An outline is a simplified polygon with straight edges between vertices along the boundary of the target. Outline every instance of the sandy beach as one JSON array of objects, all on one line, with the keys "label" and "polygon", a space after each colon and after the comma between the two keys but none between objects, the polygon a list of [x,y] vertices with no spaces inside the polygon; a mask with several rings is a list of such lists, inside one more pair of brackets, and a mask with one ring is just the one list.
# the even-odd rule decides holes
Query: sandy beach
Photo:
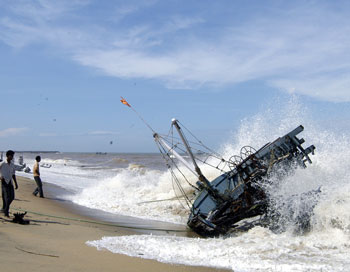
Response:
[{"label": "sandy beach", "polygon": [[[16,176],[20,187],[16,192],[16,197],[10,208],[10,219],[1,216],[0,238],[1,236],[0,254],[1,271],[122,271],[221,271],[211,268],[186,266],[166,264],[155,261],[115,254],[108,251],[99,251],[94,247],[90,247],[85,244],[87,240],[97,240],[104,236],[138,234],[131,229],[119,228],[101,220],[84,215],[73,208],[65,201],[59,199],[49,190],[50,184],[44,184],[44,189],[46,193],[46,198],[41,198],[31,195],[36,185],[33,180]],[[21,212],[27,211],[26,219],[30,220],[30,225],[23,225],[12,223],[13,213]]]}]

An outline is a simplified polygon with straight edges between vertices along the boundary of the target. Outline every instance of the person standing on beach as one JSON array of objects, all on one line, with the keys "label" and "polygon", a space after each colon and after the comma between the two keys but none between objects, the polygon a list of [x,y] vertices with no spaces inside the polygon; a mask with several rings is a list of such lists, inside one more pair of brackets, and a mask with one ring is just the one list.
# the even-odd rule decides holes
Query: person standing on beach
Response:
[{"label": "person standing on beach", "polygon": [[3,207],[3,211],[6,217],[9,217],[9,211],[10,205],[14,199],[15,198],[14,187],[12,181],[13,180],[15,184],[15,188],[17,191],[18,187],[18,186],[15,174],[15,167],[13,163],[12,162],[15,152],[9,149],[6,153],[6,161],[1,162],[0,165],[1,182],[2,188]]},{"label": "person standing on beach", "polygon": [[35,159],[36,161],[34,165],[33,170],[34,179],[37,185],[37,187],[33,193],[35,196],[39,193],[40,197],[43,198],[44,198],[44,196],[42,186],[42,182],[40,177],[39,164],[40,160],[41,162],[41,157],[37,155]]}]

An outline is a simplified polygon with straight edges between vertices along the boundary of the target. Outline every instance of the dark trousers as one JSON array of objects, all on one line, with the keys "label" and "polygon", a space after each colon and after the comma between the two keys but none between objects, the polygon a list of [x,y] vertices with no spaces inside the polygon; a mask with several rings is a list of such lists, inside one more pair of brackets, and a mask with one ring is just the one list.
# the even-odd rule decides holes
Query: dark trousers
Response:
[{"label": "dark trousers", "polygon": [[9,211],[10,205],[14,199],[15,197],[14,188],[12,184],[7,184],[6,182],[2,182],[2,190],[3,206],[4,214],[7,216],[9,216]]},{"label": "dark trousers", "polygon": [[42,182],[39,176],[34,176],[34,179],[37,185],[37,187],[33,193],[36,196],[39,192],[40,197],[44,197],[43,192],[42,186]]}]

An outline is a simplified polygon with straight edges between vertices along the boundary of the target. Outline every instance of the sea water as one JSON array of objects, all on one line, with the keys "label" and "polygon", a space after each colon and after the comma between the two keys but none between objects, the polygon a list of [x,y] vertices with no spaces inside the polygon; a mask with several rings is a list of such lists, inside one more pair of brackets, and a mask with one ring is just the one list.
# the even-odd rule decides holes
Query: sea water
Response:
[{"label": "sea water", "polygon": [[[103,237],[99,240],[86,242],[91,246],[117,253],[157,260],[163,262],[231,269],[235,271],[350,271],[350,179],[349,175],[350,161],[350,146],[349,135],[336,133],[330,129],[326,129],[311,119],[305,108],[294,101],[280,109],[273,108],[242,121],[241,126],[234,132],[232,137],[222,144],[219,152],[226,158],[239,153],[240,148],[245,145],[251,145],[257,149],[283,135],[301,124],[306,128],[299,136],[305,139],[305,147],[312,144],[316,145],[316,153],[311,158],[313,163],[282,180],[276,180],[275,185],[268,188],[268,193],[275,207],[281,214],[285,213],[285,231],[278,233],[258,226],[239,234],[216,238],[193,238],[176,235],[139,235],[108,237]],[[80,205],[120,215],[124,215],[151,220],[165,221],[185,225],[189,213],[180,201],[176,200],[170,173],[167,170],[159,154],[108,154],[63,153],[59,154],[42,154],[43,163],[52,164],[51,168],[40,168],[43,181],[58,185],[71,192],[64,197]],[[302,210],[305,206],[305,200],[300,200],[303,193],[317,189],[321,191],[311,217],[311,229],[309,233],[299,234],[295,232],[295,221],[288,211],[293,210]],[[24,154],[25,162],[33,161],[32,154]],[[294,202],[286,201],[292,198]]]}]

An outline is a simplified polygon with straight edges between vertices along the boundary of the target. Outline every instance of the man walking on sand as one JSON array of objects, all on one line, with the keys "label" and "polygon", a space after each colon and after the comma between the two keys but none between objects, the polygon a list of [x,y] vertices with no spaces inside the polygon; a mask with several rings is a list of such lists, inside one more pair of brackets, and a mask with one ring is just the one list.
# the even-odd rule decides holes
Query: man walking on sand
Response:
[{"label": "man walking on sand", "polygon": [[40,197],[43,198],[44,198],[42,186],[42,182],[40,177],[39,164],[40,160],[41,162],[41,157],[37,155],[35,159],[36,161],[34,165],[33,170],[34,179],[37,185],[37,187],[33,193],[35,196],[39,193]]},{"label": "man walking on sand", "polygon": [[0,163],[0,167],[1,181],[2,189],[3,207],[3,211],[6,217],[9,217],[9,211],[10,205],[14,199],[15,197],[14,189],[12,181],[13,180],[15,184],[15,188],[17,191],[18,187],[18,186],[15,174],[15,167],[13,163],[12,162],[15,152],[9,149],[6,153],[6,160]]}]

